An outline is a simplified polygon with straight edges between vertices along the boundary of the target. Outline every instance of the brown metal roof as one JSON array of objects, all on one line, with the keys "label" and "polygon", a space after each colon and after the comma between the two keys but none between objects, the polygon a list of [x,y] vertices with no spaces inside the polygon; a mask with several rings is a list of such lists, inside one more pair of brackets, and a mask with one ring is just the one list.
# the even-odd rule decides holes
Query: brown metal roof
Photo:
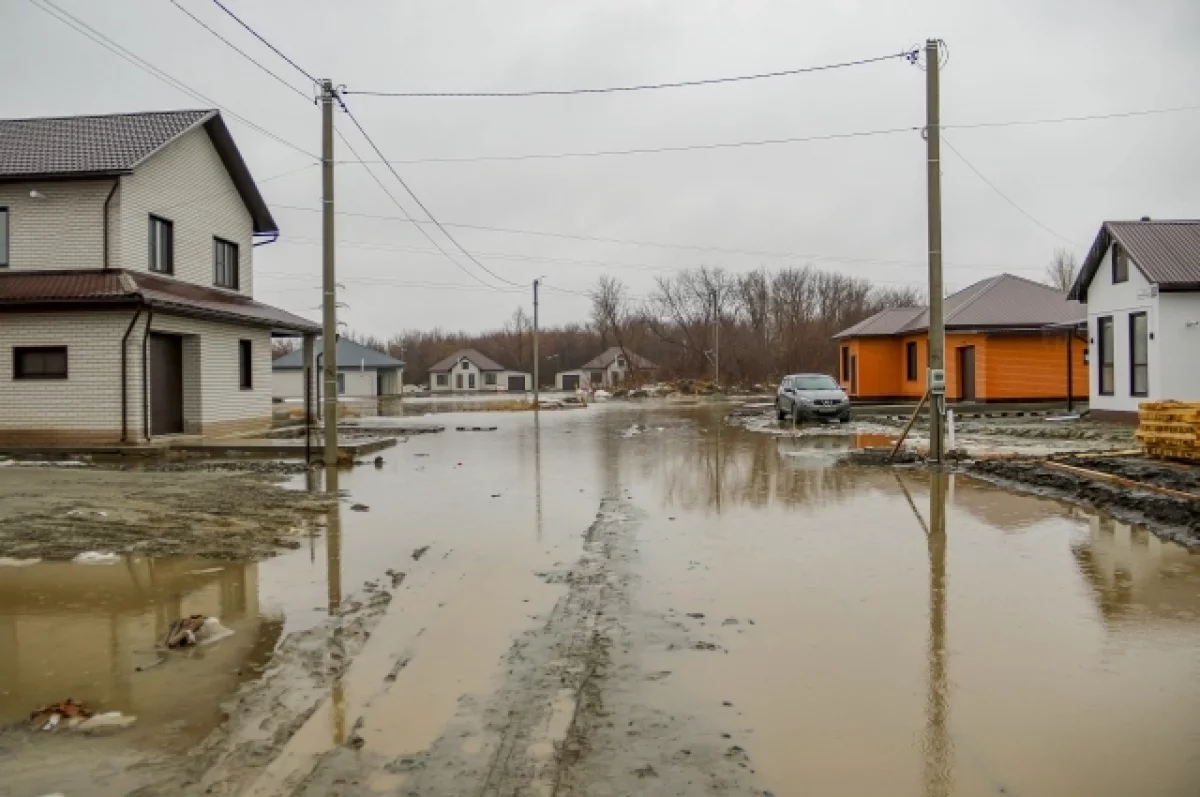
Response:
[{"label": "brown metal roof", "polygon": [[13,271],[0,274],[0,307],[41,307],[61,309],[73,306],[120,305],[144,305],[166,312],[266,327],[287,333],[314,333],[320,331],[320,325],[286,311],[231,292],[194,285],[163,276],[119,270],[93,271]]},{"label": "brown metal roof", "polygon": [[0,119],[0,182],[113,177],[129,174],[148,158],[190,130],[203,125],[253,219],[255,232],[264,233],[279,231],[268,208],[218,111],[209,109],[85,116],[20,119]]},{"label": "brown metal roof", "polygon": [[1083,264],[1070,294],[1071,298],[1086,301],[1087,288],[1100,268],[1105,255],[1114,242],[1120,245],[1146,280],[1165,291],[1200,291],[1200,220],[1147,220],[1143,221],[1107,221],[1103,223]]},{"label": "brown metal roof", "polygon": [[833,339],[873,336],[890,336],[898,333],[922,313],[922,308],[890,308],[881,311],[870,317],[835,335]]},{"label": "brown metal roof", "polygon": [[435,364],[429,368],[430,372],[450,371],[458,362],[465,358],[482,371],[502,371],[507,369],[474,349],[467,349],[458,351]]},{"label": "brown metal roof", "polygon": [[[582,366],[577,370],[600,369],[607,368],[623,351],[621,347],[614,346],[608,349]],[[653,369],[658,367],[648,360],[633,352],[625,352],[632,363],[638,368]]]}]

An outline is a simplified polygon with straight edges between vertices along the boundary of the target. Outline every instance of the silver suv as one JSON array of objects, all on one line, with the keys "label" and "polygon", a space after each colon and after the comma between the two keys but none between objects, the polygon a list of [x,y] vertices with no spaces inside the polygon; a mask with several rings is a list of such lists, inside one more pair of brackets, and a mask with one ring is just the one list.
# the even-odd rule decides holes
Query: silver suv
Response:
[{"label": "silver suv", "polygon": [[777,392],[776,409],[778,419],[782,421],[790,414],[795,421],[825,419],[837,419],[844,423],[850,420],[851,408],[849,397],[831,376],[811,373],[790,375],[783,378]]}]

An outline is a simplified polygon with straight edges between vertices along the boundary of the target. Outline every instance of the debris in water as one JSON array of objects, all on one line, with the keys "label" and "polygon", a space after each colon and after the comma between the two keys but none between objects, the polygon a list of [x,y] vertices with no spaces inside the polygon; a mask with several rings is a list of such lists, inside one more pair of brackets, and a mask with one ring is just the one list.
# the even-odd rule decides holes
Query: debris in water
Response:
[{"label": "debris in water", "polygon": [[353,511],[360,512],[366,512],[370,509],[367,505],[360,503],[355,503],[349,508]]},{"label": "debris in water", "polygon": [[658,777],[658,773],[651,765],[647,764],[642,767],[633,770],[633,774],[636,774],[639,778]]},{"label": "debris in water", "polygon": [[374,459],[374,465],[377,469],[382,467],[384,463],[384,459],[381,455],[377,455]]},{"label": "debris in water", "polygon": [[418,548],[413,551],[411,557],[412,555],[413,560],[420,560],[426,553],[429,549],[431,547],[427,545]]},{"label": "debris in water", "polygon": [[188,575],[193,575],[206,574],[223,571],[226,568],[220,567],[214,567],[210,568],[186,571]]},{"label": "debris in water", "polygon": [[39,558],[24,559],[4,557],[0,557],[0,567],[6,566],[17,567],[29,566],[41,562]]},{"label": "debris in water", "polygon": [[63,701],[45,706],[31,713],[30,718],[32,726],[36,729],[47,731],[55,730],[62,721],[66,720],[68,727],[73,727],[93,715],[92,711],[79,702],[70,697]]},{"label": "debris in water", "polygon": [[725,626],[738,625],[739,621],[734,618],[726,618],[721,625]]},{"label": "debris in water", "polygon": [[501,494],[491,494],[490,498],[497,498],[501,497]]},{"label": "debris in water", "polygon": [[89,515],[95,515],[99,517],[107,517],[108,513],[104,511],[84,509],[74,509],[67,512],[66,515],[70,517],[81,517]]},{"label": "debris in water", "polygon": [[494,426],[460,426],[455,428],[458,431],[496,431],[498,427]]},{"label": "debris in water", "polygon": [[87,551],[77,555],[72,561],[79,564],[84,564],[107,565],[115,564],[122,558],[117,554],[109,552]]},{"label": "debris in water", "polygon": [[136,722],[136,717],[127,715],[117,710],[96,715],[79,723],[75,730],[84,733],[95,733],[103,731],[120,730],[128,727]]},{"label": "debris in water", "polygon": [[691,612],[686,614],[687,617],[695,619],[704,619],[706,614],[702,613],[696,612]]},{"label": "debris in water", "polygon": [[196,614],[176,620],[169,628],[165,640],[165,646],[171,649],[194,646],[198,644],[207,644],[230,635],[234,633],[221,624],[218,618]]}]

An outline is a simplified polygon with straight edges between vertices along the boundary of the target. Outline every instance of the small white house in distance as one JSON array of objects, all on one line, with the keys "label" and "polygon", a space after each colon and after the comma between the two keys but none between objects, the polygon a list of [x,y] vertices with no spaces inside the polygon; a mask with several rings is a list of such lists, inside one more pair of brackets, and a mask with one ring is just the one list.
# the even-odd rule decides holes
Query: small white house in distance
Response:
[{"label": "small white house in distance", "polygon": [[508,369],[473,349],[463,349],[445,358],[429,368],[429,389],[434,393],[489,392],[525,392],[532,389],[532,376],[528,373]]},{"label": "small white house in distance", "polygon": [[1140,402],[1165,400],[1200,401],[1200,221],[1142,221],[1110,221],[1103,224],[1068,296],[1087,305],[1090,373],[1090,410],[1094,418],[1135,421]]},{"label": "small white house in distance", "polygon": [[625,350],[620,347],[611,347],[577,369],[559,372],[555,378],[555,388],[564,391],[574,391],[584,386],[611,388],[623,381],[632,371],[634,365],[639,372],[653,371],[657,370],[657,366],[638,354]]},{"label": "small white house in distance", "polygon": [[[370,398],[399,395],[402,388],[404,363],[383,353],[339,337],[336,343],[338,395],[350,398]],[[295,399],[304,397],[303,356],[302,350],[295,350],[272,361],[272,394],[275,399]],[[314,349],[315,353],[312,374],[319,374],[322,366],[322,342],[318,336]],[[318,383],[314,397],[318,396],[322,388]],[[314,381],[320,382],[319,375]]]}]

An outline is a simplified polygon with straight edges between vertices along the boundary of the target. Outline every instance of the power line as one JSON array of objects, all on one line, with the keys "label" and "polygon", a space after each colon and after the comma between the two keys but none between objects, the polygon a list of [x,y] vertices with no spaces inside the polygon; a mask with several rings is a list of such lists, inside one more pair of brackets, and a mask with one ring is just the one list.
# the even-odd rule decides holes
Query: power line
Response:
[{"label": "power line", "polygon": [[[215,192],[191,198],[179,203],[161,208],[163,212],[179,207],[238,192],[237,186],[231,186]],[[260,185],[269,182],[287,177],[300,172],[315,168],[320,164],[310,163],[303,166],[257,180],[256,183]]]},{"label": "power line", "polygon": [[959,124],[942,124],[940,129],[966,129],[995,128],[1017,126],[1028,126],[1089,121],[1163,114],[1200,110],[1200,105],[1186,105],[1163,108],[1127,111],[1088,115],[1026,120],[1016,120]]},{"label": "power line", "polygon": [[169,0],[176,8],[259,69],[274,79],[282,85],[311,103],[314,98],[295,87],[251,56],[239,48],[187,9],[177,0]]},{"label": "power line", "polygon": [[531,90],[510,92],[404,92],[382,91],[344,91],[348,95],[402,98],[511,98],[545,96],[561,96],[646,91],[744,82],[840,69],[902,58],[914,58],[915,51],[906,50],[901,52],[844,62],[763,73],[673,82],[588,88]]},{"label": "power line", "polygon": [[1080,245],[1057,232],[1039,220],[1015,202],[986,177],[943,135],[942,141],[950,151],[964,163],[976,176],[1015,209],[1033,223],[1053,236],[1073,246]]},{"label": "power line", "polygon": [[413,200],[451,243],[478,267],[498,281],[510,285],[517,285],[492,271],[482,264],[455,239],[436,218],[407,184],[384,155],[343,101],[338,97],[339,102],[350,120],[377,155]]},{"label": "power line", "polygon": [[556,153],[544,153],[464,157],[449,157],[397,160],[392,162],[400,165],[521,161],[622,156],[769,146],[818,141],[859,138],[908,132],[920,132],[919,125],[884,129],[770,139],[647,148]]},{"label": "power line", "polygon": [[267,137],[315,160],[319,160],[316,155],[254,123],[173,77],[58,6],[51,0],[28,0],[32,5],[57,20],[89,38],[138,68],[176,89],[211,107],[219,108],[228,116]]},{"label": "power line", "polygon": [[312,83],[316,85],[321,85],[319,81],[261,35],[249,25],[243,21],[219,0],[212,0],[217,6],[241,26],[281,58],[298,71]]}]

